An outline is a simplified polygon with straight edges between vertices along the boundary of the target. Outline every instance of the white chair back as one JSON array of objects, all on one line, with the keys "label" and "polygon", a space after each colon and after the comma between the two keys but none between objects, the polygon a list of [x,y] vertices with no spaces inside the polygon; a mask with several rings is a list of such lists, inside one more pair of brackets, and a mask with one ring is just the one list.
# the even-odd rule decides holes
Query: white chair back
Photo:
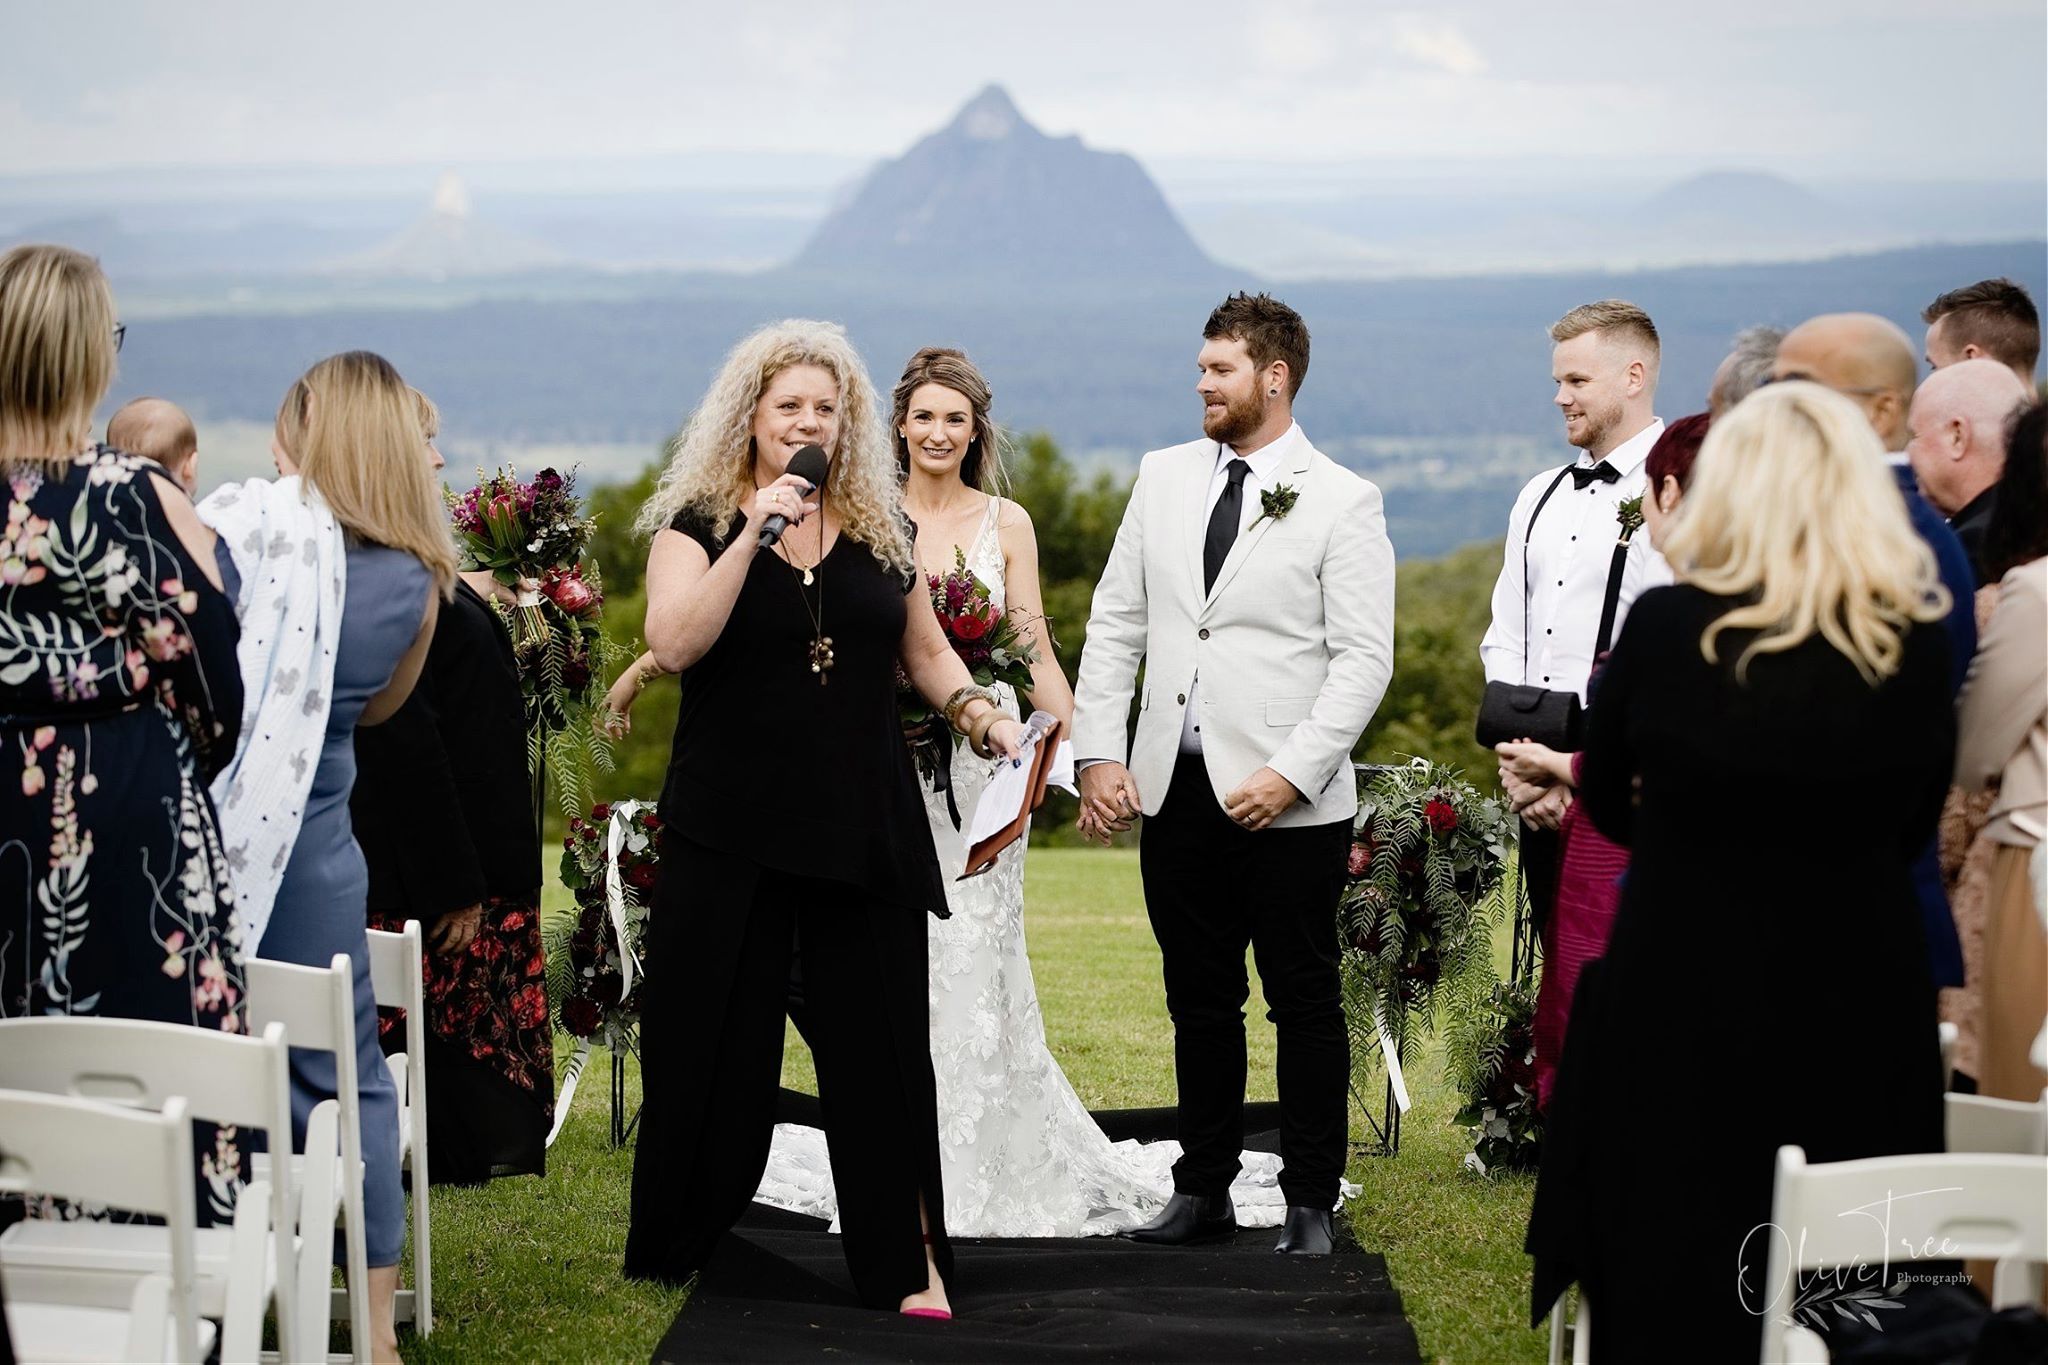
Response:
[{"label": "white chair back", "polygon": [[[0,1087],[160,1111],[172,1098],[181,1096],[192,1119],[262,1130],[273,1149],[288,1149],[291,1136],[290,1085],[284,1025],[272,1021],[257,1038],[159,1021],[96,1017],[33,1017],[0,1020]],[[296,1341],[291,1285],[296,1263],[292,1236],[296,1221],[288,1162],[269,1172],[266,1221],[273,1234],[279,1340]],[[259,1302],[253,1317],[259,1328],[262,1308]]]},{"label": "white chair back", "polygon": [[[155,1215],[165,1220],[170,1257],[168,1296],[176,1360],[196,1362],[203,1358],[197,1301],[195,1175],[190,1116],[183,1100],[172,1096],[158,1112],[123,1109],[63,1096],[0,1089],[0,1191],[51,1196]],[[17,1341],[15,1350],[25,1358],[33,1358],[33,1347]]]},{"label": "white chair back", "polygon": [[1953,1074],[1953,1058],[1959,1042],[1959,1029],[1957,1024],[1949,1021],[1942,1021],[1937,1024],[1942,1082],[1945,1091],[1952,1082]]},{"label": "white chair back", "polygon": [[2048,1156],[2048,1090],[2039,1100],[2029,1103],[1952,1092],[1946,1095],[1946,1149],[1951,1152],[1974,1152]]},{"label": "white chair back", "polygon": [[[244,959],[247,1008],[252,1030],[283,1022],[292,1046],[331,1052],[335,1061],[337,1115],[341,1157],[340,1202],[344,1217],[345,1271],[352,1348],[359,1359],[368,1359],[370,1335],[364,1214],[360,1092],[357,1065],[353,966],[347,955],[336,953],[324,969],[254,957]],[[305,1249],[300,1266],[301,1281],[316,1279],[324,1299],[332,1260],[325,1244],[317,1245],[318,1227],[307,1222],[303,1200],[301,1221]],[[325,1150],[314,1145],[309,1124],[308,1152]],[[310,1183],[314,1175],[308,1168],[301,1178]]]},{"label": "white chair back", "polygon": [[372,930],[368,932],[372,985],[378,1005],[403,1009],[406,1014],[406,1051],[400,1056],[388,1058],[401,1105],[402,1162],[412,1181],[413,1288],[399,1292],[398,1320],[411,1320],[419,1337],[430,1335],[432,1328],[431,1287],[431,1255],[425,1039],[429,1027],[425,997],[423,937],[420,921],[408,920],[400,933]]},{"label": "white chair back", "polygon": [[2048,1159],[2006,1154],[1948,1153],[1885,1157],[1809,1165],[1801,1148],[1787,1144],[1778,1151],[1765,1282],[1758,1308],[1764,1317],[1763,1362],[1788,1359],[1787,1337],[1800,1270],[1861,1266],[1898,1269],[1916,1259],[1998,1261],[1992,1306],[2003,1308],[2021,1299],[2025,1263],[2048,1261]]}]

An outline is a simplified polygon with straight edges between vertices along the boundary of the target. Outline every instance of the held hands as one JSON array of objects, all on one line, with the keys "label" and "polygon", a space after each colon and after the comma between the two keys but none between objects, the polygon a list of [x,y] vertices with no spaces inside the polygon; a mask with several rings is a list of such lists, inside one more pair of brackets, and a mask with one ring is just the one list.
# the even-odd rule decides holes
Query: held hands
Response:
[{"label": "held hands", "polygon": [[1076,826],[1084,837],[1107,846],[1113,834],[1127,831],[1140,811],[1139,792],[1134,780],[1124,764],[1106,761],[1091,764],[1077,772],[1077,780],[1081,796],[1081,812]]},{"label": "held hands", "polygon": [[818,503],[805,500],[805,493],[812,488],[807,480],[792,474],[784,474],[768,485],[758,489],[747,505],[747,515],[750,528],[758,530],[770,516],[781,515],[792,525],[799,524],[818,509]]},{"label": "held hands", "polygon": [[437,918],[427,935],[427,947],[438,954],[451,955],[463,952],[476,937],[481,925],[482,911],[481,903],[469,907],[444,913]]},{"label": "held hands", "polygon": [[1544,786],[1557,782],[1571,783],[1571,756],[1530,740],[1523,739],[1501,743],[1495,746],[1503,779],[1510,775],[1522,783]]},{"label": "held hands", "polygon": [[1543,790],[1535,800],[1518,810],[1524,825],[1554,831],[1560,828],[1563,817],[1573,800],[1572,789],[1564,783],[1556,783]]},{"label": "held hands", "polygon": [[1300,799],[1300,792],[1285,778],[1269,767],[1261,767],[1225,799],[1224,809],[1233,821],[1250,832],[1265,829],[1280,815]]}]

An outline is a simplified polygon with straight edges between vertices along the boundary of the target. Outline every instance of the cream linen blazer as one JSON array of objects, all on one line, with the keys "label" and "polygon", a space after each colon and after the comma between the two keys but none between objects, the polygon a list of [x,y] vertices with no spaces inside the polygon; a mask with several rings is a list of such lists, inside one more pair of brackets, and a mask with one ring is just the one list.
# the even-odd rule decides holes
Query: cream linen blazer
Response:
[{"label": "cream linen blazer", "polygon": [[[1394,562],[1378,488],[1326,458],[1304,438],[1295,444],[1272,478],[1298,491],[1297,503],[1282,520],[1264,517],[1237,538],[1210,592],[1203,592],[1203,550],[1218,444],[1204,439],[1146,454],[1094,599],[1078,679],[1074,742],[1076,759],[1126,761],[1138,786],[1143,813],[1156,814],[1167,795],[1195,678],[1205,764],[1218,804],[1257,769],[1271,766],[1305,797],[1279,816],[1274,827],[1324,824],[1354,816],[1357,799],[1349,755],[1388,687],[1393,667]],[[1135,739],[1128,735],[1127,720],[1142,661],[1144,674]]]}]

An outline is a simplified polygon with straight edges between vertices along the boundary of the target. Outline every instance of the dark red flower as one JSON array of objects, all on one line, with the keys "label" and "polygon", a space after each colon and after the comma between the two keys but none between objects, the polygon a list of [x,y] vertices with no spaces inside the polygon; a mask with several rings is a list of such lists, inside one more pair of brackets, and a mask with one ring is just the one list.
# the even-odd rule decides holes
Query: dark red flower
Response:
[{"label": "dark red flower", "polygon": [[611,806],[607,803],[599,803],[591,809],[591,819],[596,822],[604,822],[610,820]]},{"label": "dark red flower", "polygon": [[542,986],[536,983],[523,987],[513,998],[511,1012],[514,1019],[521,1028],[531,1028],[539,1025],[546,1018],[547,1006],[545,992]]},{"label": "dark red flower", "polygon": [[581,575],[580,568],[573,568],[565,572],[551,569],[542,582],[540,590],[545,597],[566,614],[572,617],[581,617],[598,608],[602,602],[601,596]]},{"label": "dark red flower", "polygon": [[602,1011],[597,1002],[578,996],[566,1001],[562,1009],[562,1023],[571,1034],[580,1038],[589,1038],[595,1035],[602,1022]]},{"label": "dark red flower", "polygon": [[987,634],[992,624],[989,620],[977,614],[963,612],[952,620],[952,633],[958,638],[964,641],[977,641]]},{"label": "dark red flower", "polygon": [[581,654],[570,654],[563,662],[561,676],[564,689],[571,694],[581,693],[591,682],[592,672],[588,659]]},{"label": "dark red flower", "polygon": [[656,813],[652,811],[643,812],[642,819],[645,828],[651,831],[659,830],[662,826],[660,819]]},{"label": "dark red flower", "polygon": [[1432,831],[1437,837],[1446,837],[1458,828],[1459,818],[1455,807],[1448,801],[1441,798],[1432,798],[1425,803],[1425,816]]},{"label": "dark red flower", "polygon": [[655,888],[658,878],[658,869],[652,861],[640,860],[627,863],[622,870],[623,879],[629,885],[639,890],[650,891]]},{"label": "dark red flower", "polygon": [[603,972],[589,982],[588,988],[593,999],[601,1005],[608,1006],[617,1004],[621,997],[622,977],[614,972]]}]

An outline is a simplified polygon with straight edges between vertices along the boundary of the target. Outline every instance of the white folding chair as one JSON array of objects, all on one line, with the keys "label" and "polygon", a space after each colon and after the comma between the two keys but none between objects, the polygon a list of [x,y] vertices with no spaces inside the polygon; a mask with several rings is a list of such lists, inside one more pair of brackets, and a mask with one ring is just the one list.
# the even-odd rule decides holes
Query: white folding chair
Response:
[{"label": "white folding chair", "polygon": [[1547,1365],[1563,1365],[1565,1340],[1570,1337],[1572,1365],[1587,1365],[1590,1359],[1590,1312],[1583,1296],[1567,1289],[1556,1301],[1551,1310]]},{"label": "white folding chair", "polygon": [[[364,1209],[360,1095],[357,1074],[352,963],[346,954],[335,954],[325,969],[252,957],[244,959],[247,1006],[252,1030],[282,1022],[292,1046],[332,1052],[335,1061],[339,1162],[324,1188],[339,1187],[339,1206],[344,1227],[346,1293],[344,1301],[352,1352],[359,1361],[369,1358],[370,1332]],[[300,1228],[302,1251],[299,1265],[300,1311],[313,1310],[305,1330],[330,1321],[331,1222],[318,1226],[307,1215],[311,1198],[302,1201]],[[293,1157],[299,1180],[310,1191],[321,1189],[320,1176],[303,1157]],[[313,1124],[308,1124],[308,1151],[315,1150]],[[266,1168],[263,1158],[257,1159],[259,1175]],[[326,1207],[331,1212],[334,1204],[330,1193]]]},{"label": "white folding chair", "polygon": [[[192,1119],[264,1131],[272,1143],[288,1142],[291,1129],[289,1079],[284,1028],[273,1023],[260,1039],[164,1022],[113,1018],[28,1018],[0,1020],[0,1087],[160,1111],[172,1097],[182,1097]],[[75,1281],[101,1277],[109,1305],[131,1301],[138,1278],[165,1270],[169,1250],[161,1228],[86,1220],[28,1220],[0,1232],[0,1264],[16,1284],[49,1275]],[[296,1211],[288,1169],[270,1172],[268,1209],[261,1210],[269,1251],[260,1275],[261,1292],[239,1317],[229,1311],[230,1272],[237,1234],[217,1226],[197,1233],[199,1312],[223,1321],[223,1352],[233,1359],[252,1357],[260,1343],[263,1308],[275,1303],[280,1342],[306,1349],[297,1331],[293,1287],[297,1262]]]},{"label": "white folding chair", "polygon": [[1802,1148],[1788,1144],[1778,1150],[1763,1305],[1762,1362],[1827,1360],[1825,1345],[1815,1332],[1791,1322],[1800,1270],[1857,1266],[1896,1268],[1912,1259],[1903,1250],[1926,1248],[1925,1254],[1945,1260],[1989,1259],[1997,1263],[1992,1298],[1994,1309],[2025,1301],[2026,1264],[2048,1260],[2048,1158],[2005,1154],[1949,1153],[1882,1157],[1808,1166]]},{"label": "white folding chair", "polygon": [[2037,1101],[2029,1103],[1954,1092],[1945,1095],[1946,1149],[1950,1152],[2005,1153],[2048,1157],[2048,1090]]},{"label": "white folding chair", "polygon": [[1937,1024],[1943,1089],[1947,1090],[1953,1083],[1953,1059],[1959,1040],[1959,1026],[1952,1022],[1942,1021]]},{"label": "white folding chair", "polygon": [[[189,1114],[183,1100],[173,1096],[160,1111],[126,1109],[64,1096],[0,1089],[0,1191],[56,1197],[162,1217],[169,1264],[167,1275],[140,1280],[119,1308],[94,1303],[96,1285],[85,1285],[81,1295],[67,1295],[62,1281],[25,1285],[9,1277],[5,1310],[14,1352],[22,1360],[164,1360],[164,1322],[171,1324],[169,1359],[198,1365],[212,1351],[217,1333],[198,1311],[194,1162]],[[238,1271],[261,1276],[261,1236],[250,1238],[255,1253]],[[251,1185],[249,1208],[260,1209],[269,1192]]]},{"label": "white folding chair", "polygon": [[431,1334],[431,1254],[425,1042],[428,1027],[425,1000],[422,929],[418,920],[407,920],[401,933],[368,930],[370,971],[377,1004],[406,1011],[406,1051],[386,1058],[399,1097],[401,1164],[411,1179],[413,1258],[413,1288],[398,1290],[396,1320],[412,1322],[419,1337]]}]

